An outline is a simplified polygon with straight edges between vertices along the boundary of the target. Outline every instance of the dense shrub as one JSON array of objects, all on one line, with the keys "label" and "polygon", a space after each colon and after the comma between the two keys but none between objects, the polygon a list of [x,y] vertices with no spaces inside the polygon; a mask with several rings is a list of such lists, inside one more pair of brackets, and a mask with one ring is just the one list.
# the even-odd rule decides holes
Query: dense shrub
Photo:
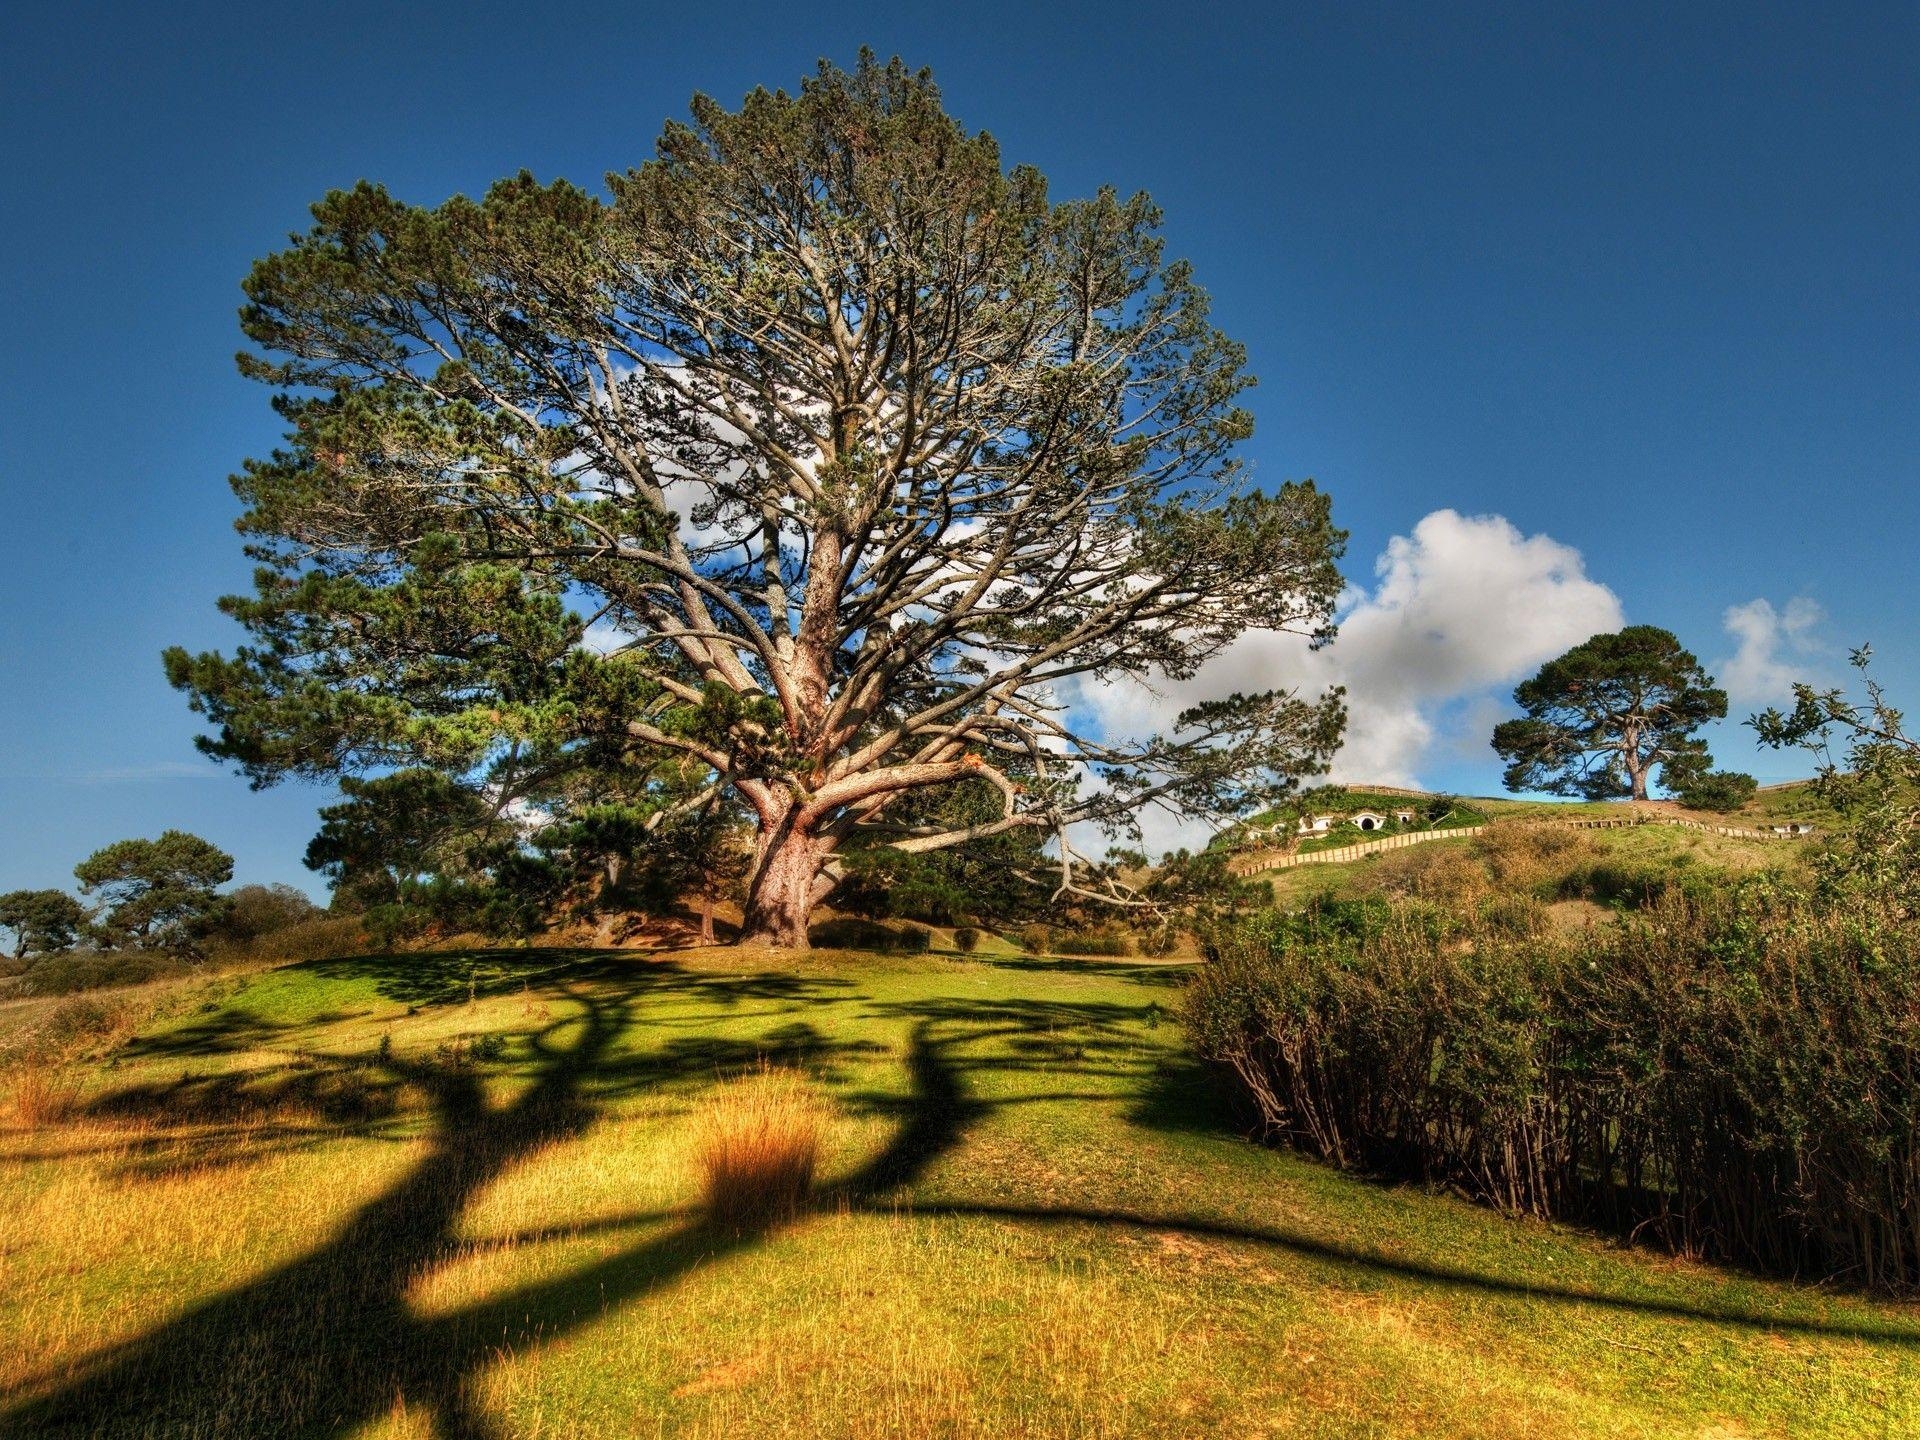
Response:
[{"label": "dense shrub", "polygon": [[1185,1018],[1203,1052],[1233,1069],[1271,1130],[1341,1165],[1446,1183],[1507,1210],[1610,1224],[1673,1248],[1789,1274],[1835,1276],[1886,1289],[1920,1286],[1920,1038],[1920,923],[1856,908],[1840,912],[1764,881],[1692,894],[1668,892],[1645,914],[1564,942],[1517,937],[1483,921],[1465,930],[1430,911],[1267,915],[1211,937],[1208,964],[1188,993]]},{"label": "dense shrub", "polygon": [[1691,779],[1678,791],[1677,798],[1689,808],[1724,813],[1736,811],[1752,799],[1758,789],[1754,776],[1737,772],[1718,771],[1706,773]]},{"label": "dense shrub", "polygon": [[63,1000],[49,1011],[38,1023],[36,1037],[43,1047],[56,1049],[97,1040],[111,1034],[125,1022],[126,1017],[121,1007],[113,1001],[85,995],[75,995]]},{"label": "dense shrub", "polygon": [[1125,956],[1134,953],[1131,939],[1124,931],[1109,927],[1064,928],[1033,923],[1023,928],[1015,938],[1022,949],[1031,954],[1050,954],[1083,957]]},{"label": "dense shrub", "polygon": [[977,949],[983,934],[978,927],[963,925],[954,930],[954,941],[957,949],[963,953],[972,953]]},{"label": "dense shrub", "polygon": [[75,953],[49,957],[32,965],[14,982],[16,994],[40,996],[64,995],[105,988],[131,985],[192,973],[196,967],[189,959],[153,951],[109,951]]},{"label": "dense shrub", "polygon": [[1470,907],[1492,894],[1492,882],[1487,867],[1471,842],[1448,841],[1425,844],[1383,855],[1368,867],[1360,884],[1365,891],[1391,897],[1420,900],[1449,906]]},{"label": "dense shrub", "polygon": [[208,958],[213,965],[232,964],[248,961],[287,962],[327,959],[366,953],[377,946],[362,916],[317,911],[310,917],[242,941],[229,941],[209,947]]},{"label": "dense shrub", "polygon": [[1145,932],[1138,937],[1137,943],[1140,954],[1152,958],[1163,958],[1172,954],[1178,949],[1182,933],[1172,923],[1157,926]]},{"label": "dense shrub", "polygon": [[1526,894],[1494,895],[1479,908],[1479,919],[1493,932],[1514,937],[1531,937],[1545,934],[1550,928],[1549,913],[1543,903]]},{"label": "dense shrub", "polygon": [[239,887],[226,897],[218,922],[212,932],[213,940],[239,944],[253,942],[322,917],[325,913],[304,894],[291,886],[276,884],[251,884]]},{"label": "dense shrub", "polygon": [[1554,890],[1556,898],[1588,900],[1599,904],[1639,908],[1650,907],[1678,883],[1672,866],[1688,857],[1676,856],[1666,865],[1643,859],[1621,857],[1600,859],[1578,866],[1561,876]]},{"label": "dense shrub", "polygon": [[1051,947],[1054,953],[1067,956],[1088,957],[1126,956],[1133,953],[1133,947],[1129,936],[1123,931],[1106,927],[1091,927],[1058,931],[1053,934]]}]

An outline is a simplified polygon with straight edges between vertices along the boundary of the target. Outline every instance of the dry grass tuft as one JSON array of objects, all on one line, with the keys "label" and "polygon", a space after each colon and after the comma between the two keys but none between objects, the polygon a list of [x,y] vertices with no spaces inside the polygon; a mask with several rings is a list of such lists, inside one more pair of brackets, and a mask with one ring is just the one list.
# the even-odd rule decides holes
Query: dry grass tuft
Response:
[{"label": "dry grass tuft", "polygon": [[77,1108],[81,1086],[77,1080],[63,1077],[56,1072],[37,1067],[23,1070],[16,1078],[10,1090],[9,1107],[13,1121],[23,1129],[34,1130],[62,1122],[71,1116]]},{"label": "dry grass tuft", "polygon": [[1601,847],[1590,834],[1551,824],[1521,820],[1496,822],[1487,827],[1477,840],[1496,882],[1505,892],[1534,891],[1572,870],[1579,863],[1601,853]]},{"label": "dry grass tuft", "polygon": [[815,1099],[800,1074],[763,1064],[758,1070],[720,1088],[701,1119],[697,1151],[707,1212],[713,1221],[738,1230],[761,1228],[791,1218],[803,1208],[812,1188],[819,1151],[819,1111]]}]

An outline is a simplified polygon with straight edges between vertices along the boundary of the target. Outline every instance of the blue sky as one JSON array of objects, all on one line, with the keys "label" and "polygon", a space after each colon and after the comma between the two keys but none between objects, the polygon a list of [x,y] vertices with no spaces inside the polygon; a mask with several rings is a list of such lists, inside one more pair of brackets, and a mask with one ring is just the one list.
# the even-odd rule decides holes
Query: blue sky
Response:
[{"label": "blue sky", "polygon": [[[1058,195],[1145,187],[1261,379],[1250,456],[1263,480],[1316,476],[1350,531],[1355,639],[1338,675],[1381,687],[1368,764],[1464,791],[1498,784],[1483,726],[1526,653],[1596,614],[1666,625],[1760,700],[1790,672],[1840,677],[1845,646],[1871,639],[1896,696],[1920,706],[1920,575],[1912,558],[1920,504],[1920,9],[1912,5],[933,5],[148,5],[30,4],[12,12],[0,92],[10,165],[0,195],[0,278],[8,295],[0,377],[0,888],[59,883],[97,845],[177,824],[236,852],[240,879],[314,883],[298,862],[324,789],[291,785],[257,795],[192,751],[193,718],[160,676],[160,648],[234,644],[212,601],[246,581],[224,476],[277,439],[265,392],[235,375],[237,282],[327,188],[370,177],[429,203],[521,168],[588,181],[646,158],[659,128],[698,88],[731,103],[756,84],[793,86],[821,55],[848,63],[862,43],[934,68],[954,114],[1048,174]],[[1800,767],[1750,750],[1734,728],[1716,744],[1724,759],[1773,777]],[[1155,702],[1108,696],[1114,714]]]}]

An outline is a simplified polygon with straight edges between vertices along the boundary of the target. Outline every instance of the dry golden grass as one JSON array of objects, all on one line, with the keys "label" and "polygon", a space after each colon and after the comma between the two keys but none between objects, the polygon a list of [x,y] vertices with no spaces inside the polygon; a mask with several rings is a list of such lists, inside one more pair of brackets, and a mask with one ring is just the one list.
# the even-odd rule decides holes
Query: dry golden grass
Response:
[{"label": "dry golden grass", "polygon": [[46,1068],[24,1069],[14,1077],[8,1096],[8,1110],[14,1123],[24,1129],[34,1130],[64,1121],[78,1105],[81,1088],[76,1080]]},{"label": "dry golden grass", "polygon": [[733,1229],[752,1229],[790,1219],[804,1207],[812,1188],[819,1155],[820,1121],[817,1103],[800,1075],[763,1064],[754,1072],[718,1089],[701,1116],[698,1158],[707,1213],[716,1224]]},{"label": "dry golden grass", "polygon": [[1602,853],[1592,834],[1544,822],[1514,820],[1492,822],[1477,839],[1497,887],[1508,893],[1532,890],[1573,868],[1576,864]]},{"label": "dry golden grass", "polygon": [[1447,841],[1386,853],[1362,874],[1361,887],[1366,892],[1398,897],[1415,898],[1437,904],[1464,907],[1476,906],[1494,893],[1485,863],[1469,842]]}]

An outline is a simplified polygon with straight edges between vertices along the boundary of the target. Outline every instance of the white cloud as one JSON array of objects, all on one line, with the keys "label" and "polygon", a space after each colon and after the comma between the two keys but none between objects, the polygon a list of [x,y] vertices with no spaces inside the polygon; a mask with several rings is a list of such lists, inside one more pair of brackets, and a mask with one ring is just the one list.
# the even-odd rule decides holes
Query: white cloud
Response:
[{"label": "white cloud", "polygon": [[[1374,587],[1350,586],[1340,605],[1340,635],[1333,645],[1315,653],[1299,637],[1251,632],[1208,661],[1192,680],[1159,687],[1159,694],[1138,686],[1083,686],[1073,698],[1113,737],[1136,737],[1166,729],[1181,710],[1202,699],[1242,691],[1292,686],[1314,695],[1333,683],[1347,686],[1350,718],[1346,742],[1334,763],[1333,779],[1418,785],[1423,764],[1436,757],[1484,753],[1497,689],[1511,685],[1571,645],[1624,624],[1621,602],[1611,589],[1587,576],[1580,552],[1545,535],[1526,536],[1502,516],[1466,516],[1447,508],[1429,514],[1406,536],[1394,537],[1374,565]],[[1194,828],[1142,816],[1150,849],[1200,839]]]},{"label": "white cloud", "polygon": [[1723,615],[1724,628],[1736,642],[1735,653],[1717,664],[1718,678],[1736,705],[1772,702],[1789,699],[1793,682],[1807,678],[1811,661],[1823,651],[1814,632],[1825,617],[1822,608],[1809,597],[1793,597],[1778,611],[1765,597],[1729,607]]}]

